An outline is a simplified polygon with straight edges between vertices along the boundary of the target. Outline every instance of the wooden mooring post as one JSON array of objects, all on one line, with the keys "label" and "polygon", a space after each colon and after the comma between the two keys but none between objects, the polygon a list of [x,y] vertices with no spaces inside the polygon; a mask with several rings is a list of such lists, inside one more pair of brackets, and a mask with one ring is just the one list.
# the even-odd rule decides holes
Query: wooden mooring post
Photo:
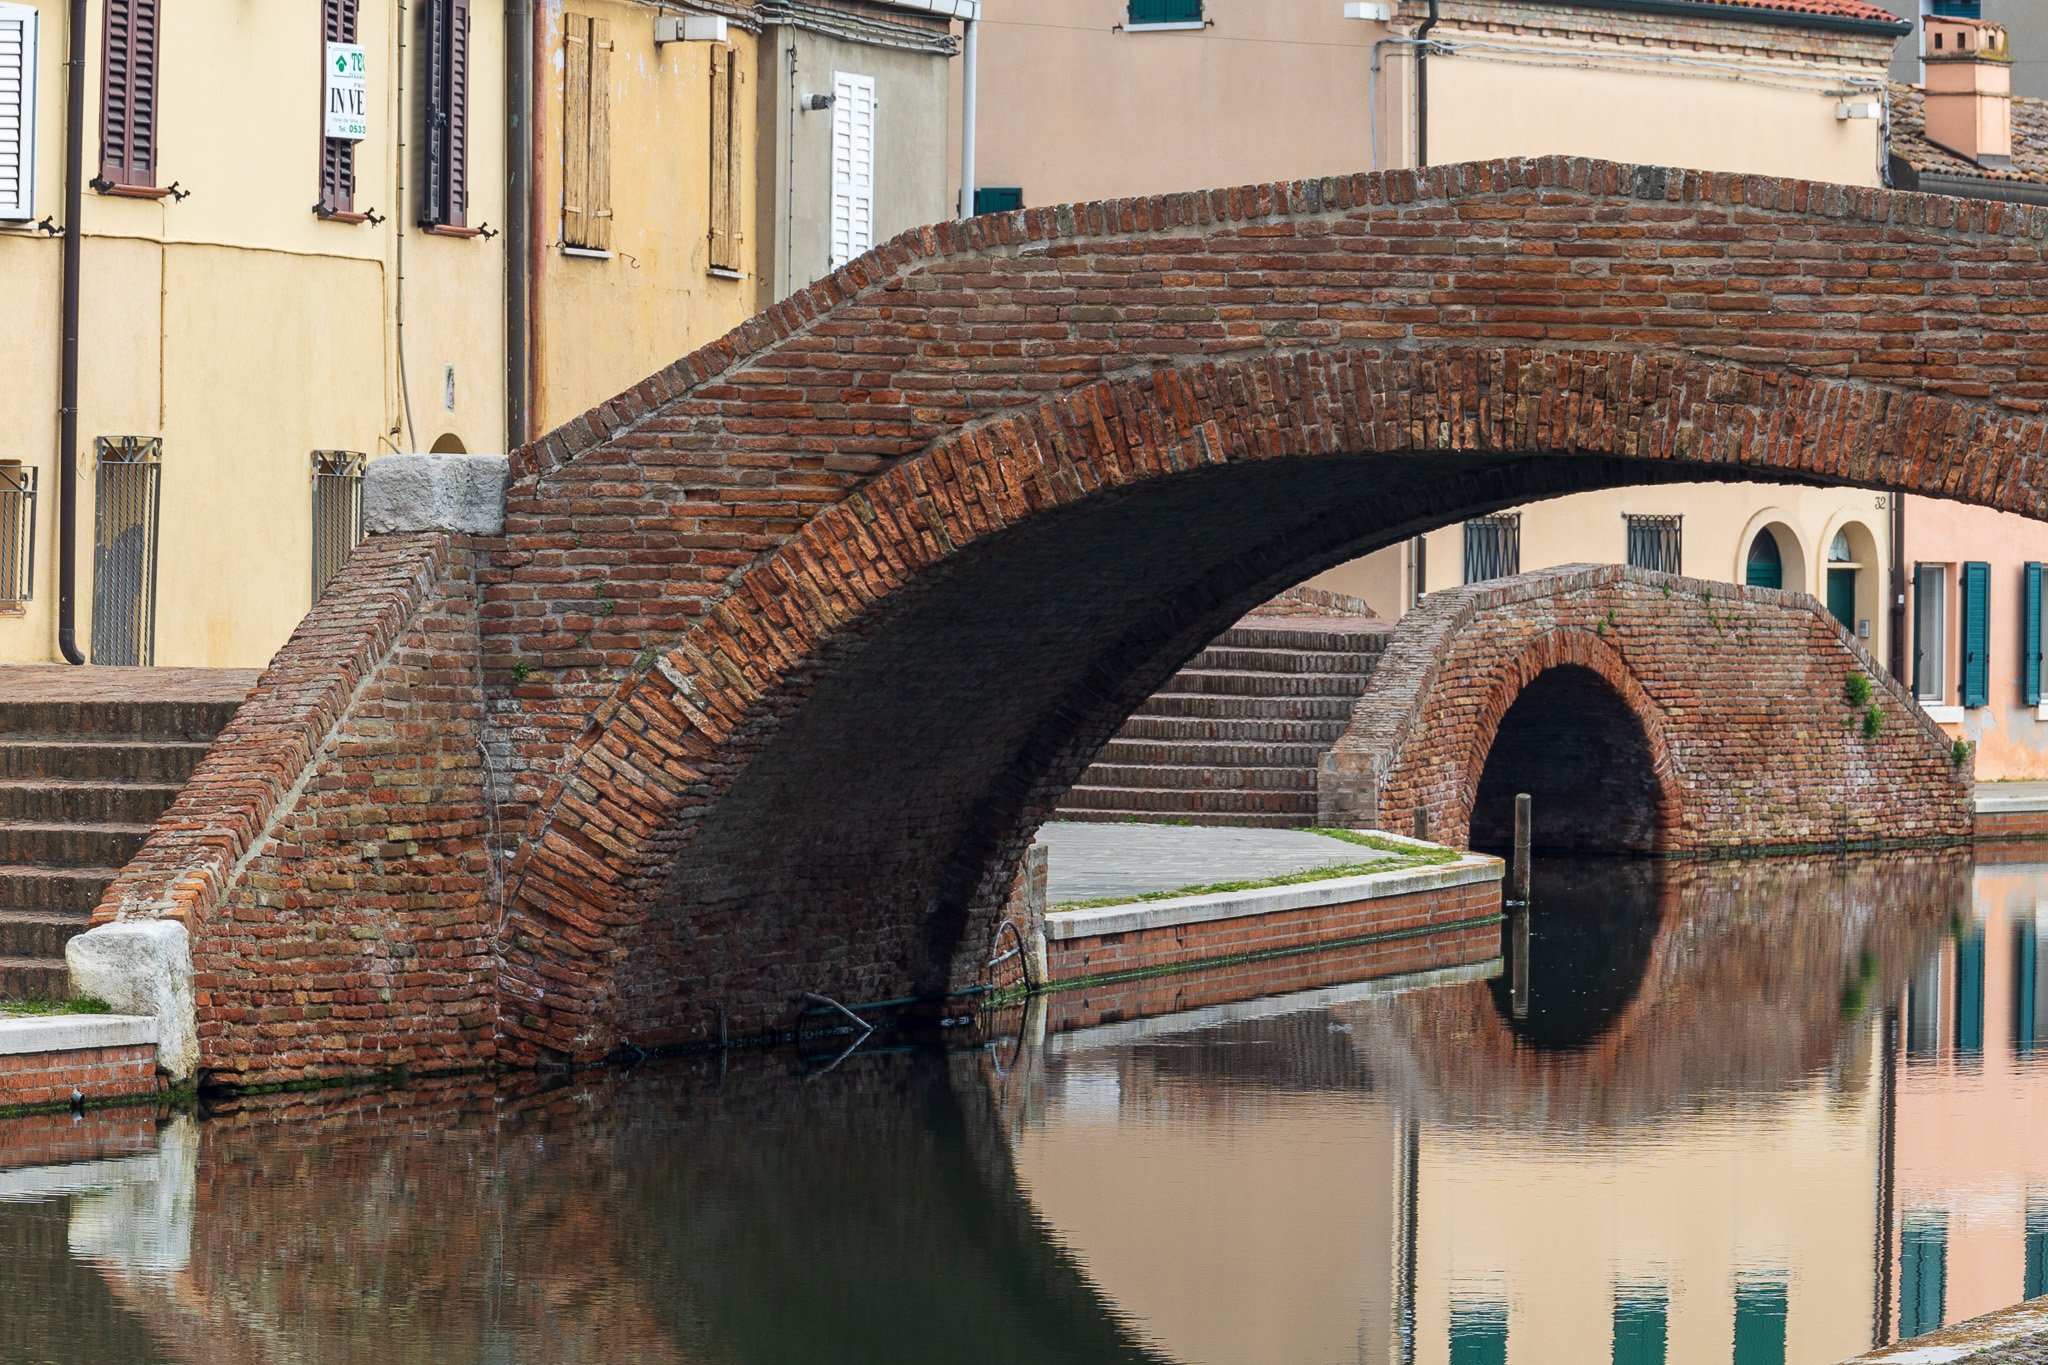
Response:
[{"label": "wooden mooring post", "polygon": [[1529,794],[1521,793],[1515,797],[1514,838],[1510,877],[1510,900],[1525,907],[1530,903],[1531,893],[1532,800]]}]

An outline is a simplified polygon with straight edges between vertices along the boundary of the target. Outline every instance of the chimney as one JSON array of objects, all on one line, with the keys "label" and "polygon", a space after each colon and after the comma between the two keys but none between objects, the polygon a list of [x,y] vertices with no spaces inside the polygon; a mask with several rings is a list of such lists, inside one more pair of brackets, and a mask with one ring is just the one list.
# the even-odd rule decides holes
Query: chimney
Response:
[{"label": "chimney", "polygon": [[1925,126],[1927,139],[1984,167],[2000,169],[2010,166],[2012,145],[2011,124],[2011,61],[2005,28],[1983,20],[1929,14],[1924,16]]}]

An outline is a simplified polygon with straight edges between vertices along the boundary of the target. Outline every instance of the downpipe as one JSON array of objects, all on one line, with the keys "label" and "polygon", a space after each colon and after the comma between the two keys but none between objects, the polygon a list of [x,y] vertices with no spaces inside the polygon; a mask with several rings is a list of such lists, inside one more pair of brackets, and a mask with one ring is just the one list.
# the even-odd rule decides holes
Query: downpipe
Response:
[{"label": "downpipe", "polygon": [[87,0],[70,0],[68,13],[65,154],[65,217],[62,246],[61,338],[59,436],[58,645],[64,662],[80,666],[87,662],[76,641],[76,584],[80,325],[80,275],[82,255],[83,151],[85,120],[85,77]]}]

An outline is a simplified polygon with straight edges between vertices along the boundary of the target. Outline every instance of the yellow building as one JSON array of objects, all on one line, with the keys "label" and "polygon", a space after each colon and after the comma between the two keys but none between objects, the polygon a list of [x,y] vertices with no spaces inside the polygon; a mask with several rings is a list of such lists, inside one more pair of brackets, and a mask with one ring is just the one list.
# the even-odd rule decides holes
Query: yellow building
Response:
[{"label": "yellow building", "polygon": [[[1883,183],[1882,108],[1889,61],[1908,25],[1866,0],[1601,1],[1534,4],[1524,0],[1391,0],[984,0],[975,184],[984,205],[1039,204],[1521,155],[1564,154],[1872,185]],[[1584,494],[1523,508],[1475,526],[1452,526],[1317,577],[1312,586],[1364,598],[1380,615],[1400,616],[1421,592],[1495,574],[1576,561],[1631,561],[1729,581],[1777,582],[1827,600],[1883,661],[1891,645],[1889,506],[1876,493],[1757,485],[1669,485]]]}]

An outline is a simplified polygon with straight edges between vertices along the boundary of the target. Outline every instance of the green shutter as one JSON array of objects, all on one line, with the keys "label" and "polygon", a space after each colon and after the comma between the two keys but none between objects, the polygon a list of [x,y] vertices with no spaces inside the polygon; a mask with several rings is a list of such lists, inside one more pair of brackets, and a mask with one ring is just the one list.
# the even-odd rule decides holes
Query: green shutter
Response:
[{"label": "green shutter", "polygon": [[1023,208],[1023,192],[1021,187],[978,187],[974,193],[973,212],[975,216],[1012,211]]},{"label": "green shutter", "polygon": [[2042,663],[2041,618],[2042,608],[2043,563],[2027,562],[2023,571],[2024,593],[2022,631],[2022,690],[2026,705],[2036,705],[2041,701]]},{"label": "green shutter", "polygon": [[1186,23],[1200,22],[1203,18],[1201,0],[1129,0],[1129,23],[1134,24]]},{"label": "green shutter", "polygon": [[1989,590],[1990,568],[1986,562],[1970,562],[1964,565],[1962,646],[1963,650],[1961,700],[1964,707],[1982,707],[1988,705],[1989,689]]}]

